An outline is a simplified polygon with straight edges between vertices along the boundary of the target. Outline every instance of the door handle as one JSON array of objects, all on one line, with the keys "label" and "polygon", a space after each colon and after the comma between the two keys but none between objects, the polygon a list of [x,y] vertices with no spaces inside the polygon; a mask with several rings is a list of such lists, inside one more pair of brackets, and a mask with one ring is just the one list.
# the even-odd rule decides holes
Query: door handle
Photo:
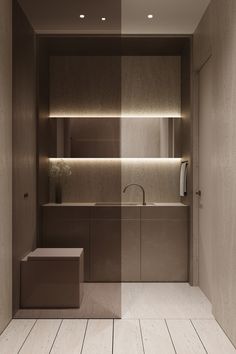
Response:
[{"label": "door handle", "polygon": [[200,198],[202,194],[201,190],[199,190],[196,192],[196,196],[197,194]]}]

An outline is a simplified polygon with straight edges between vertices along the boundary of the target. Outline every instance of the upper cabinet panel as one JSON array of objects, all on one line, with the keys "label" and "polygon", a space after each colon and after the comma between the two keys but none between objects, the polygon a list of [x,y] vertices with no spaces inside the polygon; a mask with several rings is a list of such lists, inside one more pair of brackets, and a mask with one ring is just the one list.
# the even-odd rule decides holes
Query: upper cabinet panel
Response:
[{"label": "upper cabinet panel", "polygon": [[50,58],[50,117],[71,117],[75,116],[80,117],[105,117],[120,116],[121,108],[121,60],[119,56],[54,56]]},{"label": "upper cabinet panel", "polygon": [[180,117],[181,113],[181,58],[178,56],[122,56],[122,116],[140,117]]},{"label": "upper cabinet panel", "polygon": [[50,117],[121,117],[162,117],[180,117],[181,113],[181,83],[180,79],[181,73],[181,58],[177,56],[62,56],[53,56],[50,60]]}]

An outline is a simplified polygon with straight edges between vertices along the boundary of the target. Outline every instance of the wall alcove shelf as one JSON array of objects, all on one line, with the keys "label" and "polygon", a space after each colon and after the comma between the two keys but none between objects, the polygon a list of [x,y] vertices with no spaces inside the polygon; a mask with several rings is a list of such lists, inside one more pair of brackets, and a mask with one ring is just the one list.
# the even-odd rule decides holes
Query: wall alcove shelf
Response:
[{"label": "wall alcove shelf", "polygon": [[[189,196],[191,196],[191,155],[190,66],[191,40],[190,36],[173,37],[141,36],[91,36],[87,35],[69,36],[49,36],[39,35],[37,40],[38,84],[38,126],[37,135],[38,173],[37,178],[38,234],[37,247],[43,245],[43,218],[41,206],[51,200],[51,186],[48,176],[49,164],[59,158],[64,158],[73,171],[63,191],[63,202],[120,201],[122,197],[127,202],[140,202],[140,195],[134,188],[124,195],[121,193],[123,185],[136,181],[145,186],[148,201],[179,202],[179,174],[181,159],[189,160]],[[192,265],[190,260],[189,280],[192,280]],[[191,205],[191,200],[186,197],[183,201]]]}]

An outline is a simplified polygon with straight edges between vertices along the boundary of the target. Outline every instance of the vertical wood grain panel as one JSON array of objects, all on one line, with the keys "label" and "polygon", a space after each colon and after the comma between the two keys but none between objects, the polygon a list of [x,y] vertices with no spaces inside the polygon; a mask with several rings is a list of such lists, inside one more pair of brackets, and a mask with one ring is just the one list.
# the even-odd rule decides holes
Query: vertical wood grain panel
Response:
[{"label": "vertical wood grain panel", "polygon": [[235,237],[236,231],[235,212],[234,212],[236,200],[236,151],[235,147],[236,125],[235,117],[236,107],[236,70],[235,66],[236,54],[236,5],[235,1],[231,0],[222,1],[214,0],[212,4],[213,8],[213,79],[214,125],[213,135],[214,147],[213,166],[215,201],[213,214],[214,226],[214,231],[213,267],[215,270],[213,277],[214,281],[213,290],[213,312],[217,319],[236,346],[236,256],[236,246]]},{"label": "vertical wood grain panel", "polygon": [[[236,71],[235,67],[236,53],[236,4],[234,0],[213,0],[206,15],[208,19],[209,24],[204,23],[200,24],[199,31],[201,26],[203,26],[204,37],[209,37],[212,44],[212,73],[209,79],[212,83],[212,90],[210,99],[213,103],[213,122],[209,128],[208,135],[212,142],[212,150],[211,163],[208,167],[212,176],[212,192],[209,198],[214,198],[214,204],[212,207],[212,218],[209,219],[209,227],[213,236],[212,245],[212,261],[210,256],[209,259],[213,270],[212,281],[212,294],[213,312],[217,320],[226,332],[235,345],[236,343],[236,265],[236,245],[235,238],[236,228],[235,217],[236,187],[235,183],[236,177],[236,151],[235,146],[236,124],[235,118],[236,104],[235,98],[236,94]],[[208,248],[206,244],[201,247]]]},{"label": "vertical wood grain panel", "polygon": [[50,136],[49,111],[49,53],[48,44],[44,42],[43,38],[38,37],[37,40],[37,230],[38,234],[37,237],[38,245],[40,248],[42,232],[41,225],[41,218],[42,218],[40,206],[49,201],[49,180],[48,176],[49,164],[50,141],[51,136]]},{"label": "vertical wood grain panel", "polygon": [[91,281],[100,282],[117,282],[121,281],[121,219],[116,219],[107,218],[105,219],[92,219],[91,226],[91,268]]},{"label": "vertical wood grain panel", "polygon": [[209,137],[209,132],[214,124],[214,116],[212,110],[213,106],[212,101],[212,62],[211,58],[202,68],[199,74],[199,188],[202,194],[199,200],[199,284],[201,288],[210,300],[212,299],[212,269],[213,271],[212,259],[213,238],[212,231],[212,212],[214,208],[215,201],[212,197],[214,194],[214,186],[212,182],[215,178],[212,174],[212,157],[214,154],[214,150],[212,146],[212,141]]},{"label": "vertical wood grain panel", "polygon": [[192,104],[192,78],[191,74],[192,66],[192,55],[191,57],[192,43],[190,38],[183,49],[181,60],[181,107],[182,127],[181,131],[182,149],[182,161],[188,161],[187,190],[187,195],[180,200],[185,204],[190,206],[189,239],[189,278],[190,284],[195,285],[198,283],[198,247],[197,240],[193,232],[193,176],[194,178],[193,169],[193,127]]},{"label": "vertical wood grain panel", "polygon": [[[126,160],[95,159],[87,160],[70,160],[65,161],[70,165],[73,174],[68,178],[67,183],[63,189],[63,202],[116,202],[121,200],[125,202],[140,202],[142,197],[140,192],[135,188],[128,190],[125,194],[121,193],[123,188],[130,183],[138,183],[143,185],[145,189],[147,202],[180,202],[179,191],[179,182],[180,160],[176,159],[146,160],[142,159]],[[51,184],[51,191],[53,187]]]},{"label": "vertical wood grain panel", "polygon": [[12,45],[12,5],[10,0],[2,0],[0,3],[0,63],[0,80],[1,84],[0,105],[0,197],[0,257],[0,281],[1,285],[0,308],[0,333],[11,319],[12,305],[11,301],[12,285],[12,198],[12,86],[11,82],[12,72],[12,53],[11,49]]},{"label": "vertical wood grain panel", "polygon": [[181,115],[180,67],[180,57],[176,56],[122,56],[122,66],[120,56],[53,56],[50,62],[50,114],[53,116],[87,116],[87,117],[104,115],[111,116],[119,116],[122,102],[122,114],[134,116],[139,115],[150,116],[148,115],[173,117]]},{"label": "vertical wood grain panel", "polygon": [[120,116],[121,74],[121,61],[119,56],[98,56],[52,56],[50,60],[50,115],[57,116],[87,116],[87,117],[104,115],[108,116]]},{"label": "vertical wood grain panel", "polygon": [[138,115],[145,116],[150,116],[148,115],[171,117],[180,116],[181,112],[180,69],[180,57],[170,56],[122,56],[122,114],[126,115],[130,115],[134,117]]},{"label": "vertical wood grain panel", "polygon": [[141,220],[141,281],[188,281],[188,239],[187,224],[186,220],[166,218],[166,219]]},{"label": "vertical wood grain panel", "polygon": [[36,111],[35,60],[35,36],[32,28],[17,2],[15,2],[13,9],[13,295],[14,293],[13,309],[14,313],[19,307],[20,271],[20,259],[26,255],[36,244]]},{"label": "vertical wood grain panel", "polygon": [[140,246],[141,246],[140,239],[140,220],[136,219],[122,219],[121,222],[121,277],[122,281],[140,281],[140,251],[141,253]]},{"label": "vertical wood grain panel", "polygon": [[[128,183],[136,183],[140,184],[145,188],[146,196],[146,201],[151,202],[180,202],[179,191],[179,183],[180,159],[162,159],[158,160],[138,159],[133,160],[122,160],[122,185],[123,189]],[[125,192],[127,193],[122,193],[122,201],[127,202],[139,202],[143,199],[140,191],[135,188],[131,188]]]},{"label": "vertical wood grain panel", "polygon": [[200,70],[202,66],[211,55],[212,53],[212,16],[211,12],[212,6],[209,6],[202,19],[194,34],[193,39],[194,46],[193,47],[193,60],[194,70],[198,71],[199,70]]}]

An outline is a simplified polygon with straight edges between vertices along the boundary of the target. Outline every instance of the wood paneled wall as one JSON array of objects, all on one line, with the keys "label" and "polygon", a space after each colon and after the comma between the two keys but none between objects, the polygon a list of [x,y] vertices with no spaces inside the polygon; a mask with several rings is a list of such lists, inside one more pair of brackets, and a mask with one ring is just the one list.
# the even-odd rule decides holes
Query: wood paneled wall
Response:
[{"label": "wood paneled wall", "polygon": [[121,113],[132,117],[141,116],[179,117],[181,115],[180,56],[134,56],[59,56],[51,57],[50,64],[50,115],[59,117],[76,116],[84,116],[89,117],[98,116],[120,116]]},{"label": "wood paneled wall", "polygon": [[35,43],[35,35],[33,30],[17,1],[13,3],[13,312],[15,313],[19,307],[20,289],[20,260],[36,246],[36,83],[35,85],[36,77],[35,62],[36,58]]},{"label": "wood paneled wall", "polygon": [[151,116],[158,117],[180,117],[181,113],[181,60],[180,56],[139,56],[122,56],[122,84],[121,88],[122,92],[122,115],[126,115],[134,117],[140,116],[147,117]]},{"label": "wood paneled wall", "polygon": [[[133,116],[150,116],[177,117],[181,115],[181,56],[164,56],[152,55],[142,56],[136,55],[128,56],[52,56],[50,62],[50,114],[54,116],[99,116],[104,114],[110,116],[119,116],[123,114]],[[121,179],[124,184],[135,182],[143,184],[147,190],[147,197],[153,201],[179,201],[178,185],[179,181],[179,162],[151,163],[146,164],[142,162],[131,163],[109,162],[97,162],[93,160],[88,162],[70,162],[74,172],[65,188],[64,197],[66,201],[115,201],[120,199],[121,187]],[[134,140],[135,135],[126,137],[133,123],[136,127],[141,121],[130,120],[130,125],[125,124],[124,118],[116,130],[119,141],[121,151],[124,156],[130,156],[128,148],[127,144],[134,145],[138,143]],[[144,147],[149,144],[150,138],[155,148],[155,136],[150,137],[150,125],[155,123],[149,119],[147,124],[140,127],[140,132],[146,129],[149,138],[143,133],[141,137]],[[96,121],[91,120],[91,130],[95,123],[99,124],[101,131],[107,120],[100,119]],[[127,201],[138,201],[139,193],[128,193]],[[132,156],[146,157],[145,153]],[[152,154],[148,151],[150,157],[159,157]],[[113,125],[117,125],[116,119]]]},{"label": "wood paneled wall", "polygon": [[[236,193],[235,183],[236,177],[236,151],[235,147],[236,125],[235,115],[236,109],[236,69],[235,65],[236,57],[236,0],[212,0],[205,16],[198,28],[194,37],[195,69],[199,70],[211,53],[211,67],[210,78],[212,90],[209,94],[209,99],[212,103],[212,115],[205,117],[211,121],[208,133],[209,141],[209,148],[212,153],[211,160],[207,162],[209,173],[212,177],[212,184],[211,193],[206,194],[215,201],[212,207],[211,216],[208,221],[211,240],[212,255],[205,260],[212,264],[206,265],[212,269],[211,280],[213,312],[216,318],[232,341],[236,345],[236,259],[236,230],[235,215]],[[207,245],[203,244],[200,252],[206,251]],[[209,238],[205,241],[209,243]]]},{"label": "wood paneled wall", "polygon": [[179,181],[180,159],[169,160],[165,159],[159,161],[155,160],[136,159],[132,160],[103,160],[105,159],[98,160],[94,159],[88,160],[70,160],[66,160],[71,168],[72,174],[68,179],[63,192],[63,201],[68,202],[119,202],[121,199],[126,202],[139,202],[143,199],[138,189],[131,189],[124,194],[122,192],[123,188],[130,183],[138,183],[144,186],[146,193],[146,197],[147,201],[160,202],[180,202],[179,191]]},{"label": "wood paneled wall", "polygon": [[198,269],[197,250],[198,246],[197,241],[195,235],[193,231],[193,189],[193,129],[192,94],[192,78],[191,74],[192,66],[192,42],[190,38],[186,43],[182,51],[181,64],[181,107],[182,127],[181,131],[182,153],[182,161],[188,161],[187,193],[187,195],[180,200],[185,204],[190,206],[190,214],[189,233],[190,237],[189,244],[189,280],[192,285],[196,285],[198,282]]},{"label": "wood paneled wall", "polygon": [[51,136],[51,133],[49,121],[49,92],[50,88],[49,79],[49,57],[47,44],[39,37],[37,37],[37,107],[37,229],[38,233],[37,238],[37,246],[41,247],[41,235],[42,231],[41,214],[41,205],[48,202],[49,198],[49,179],[48,175],[49,167],[49,160],[51,144],[50,140]]},{"label": "wood paneled wall", "polygon": [[95,117],[106,116],[111,117],[116,116],[120,117],[121,105],[121,60],[119,56],[55,56],[50,58],[50,116],[66,117],[75,116]]},{"label": "wood paneled wall", "polygon": [[12,226],[12,85],[11,81],[12,73],[12,17],[12,4],[10,0],[1,0],[0,3],[0,79],[1,86],[0,103],[0,197],[0,279],[1,289],[0,294],[0,334],[11,319],[12,313]]}]

